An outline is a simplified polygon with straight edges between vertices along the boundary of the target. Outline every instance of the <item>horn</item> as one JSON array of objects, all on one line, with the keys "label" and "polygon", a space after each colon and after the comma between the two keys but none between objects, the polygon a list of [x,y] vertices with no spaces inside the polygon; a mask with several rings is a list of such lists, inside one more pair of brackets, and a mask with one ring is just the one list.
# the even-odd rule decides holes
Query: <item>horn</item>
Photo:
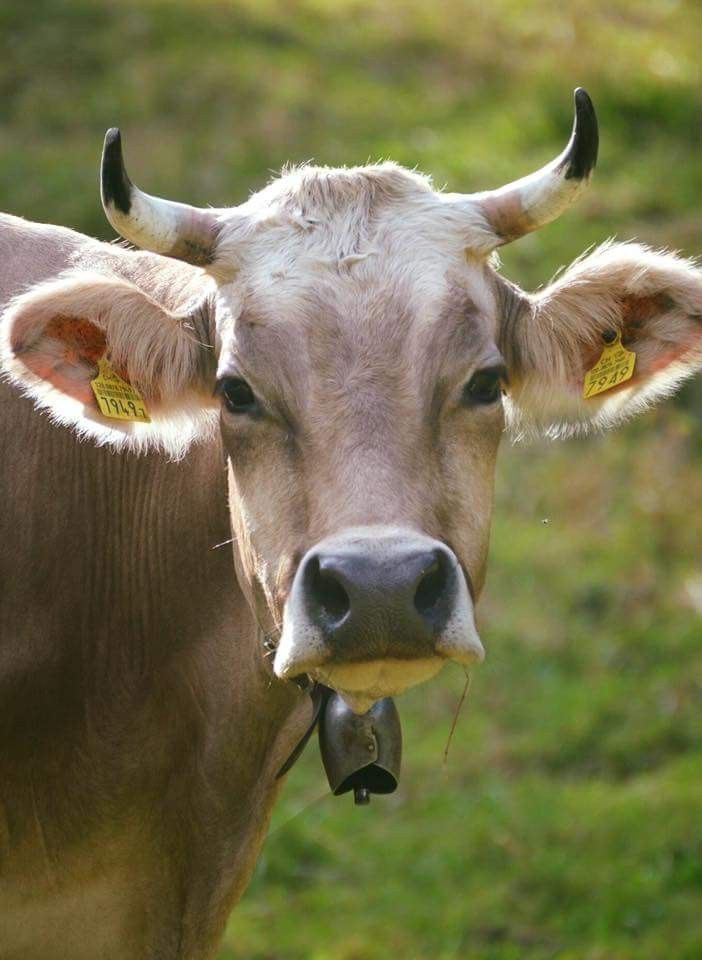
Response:
[{"label": "horn", "polygon": [[151,196],[136,188],[127,175],[123,159],[120,129],[112,128],[105,135],[101,167],[101,194],[104,211],[110,223],[119,234],[137,247],[180,259],[196,265],[205,266],[212,262],[218,230],[215,212]]},{"label": "horn", "polygon": [[571,205],[587,185],[597,159],[599,139],[597,119],[591,99],[584,89],[578,88],[574,91],[575,115],[571,137],[564,151],[553,161],[536,172],[493,191],[478,194],[471,197],[495,238],[492,248],[505,244],[554,220]]},{"label": "horn", "polygon": [[369,803],[371,793],[384,794],[395,792],[399,779],[402,747],[401,726],[396,706],[391,698],[380,699],[366,714],[356,715],[337,693],[331,693],[320,718],[319,739],[323,763],[332,792],[336,797],[353,789],[356,804]]}]

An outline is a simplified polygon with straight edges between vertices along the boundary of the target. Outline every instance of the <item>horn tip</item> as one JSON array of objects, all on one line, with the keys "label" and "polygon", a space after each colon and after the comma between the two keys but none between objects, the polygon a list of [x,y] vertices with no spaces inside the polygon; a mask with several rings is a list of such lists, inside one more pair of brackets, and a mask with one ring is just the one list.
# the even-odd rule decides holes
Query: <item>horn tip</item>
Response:
[{"label": "horn tip", "polygon": [[127,215],[131,207],[131,183],[126,173],[123,160],[121,136],[119,128],[113,127],[106,131],[103,150],[101,170],[101,191],[104,208],[112,207]]},{"label": "horn tip", "polygon": [[565,171],[565,179],[585,179],[589,177],[597,162],[599,142],[598,124],[594,106],[590,97],[584,88],[579,87],[574,90],[575,118],[573,133],[567,154],[567,163]]},{"label": "horn tip", "polygon": [[116,143],[121,146],[121,133],[119,127],[111,127],[106,132],[104,140],[105,147],[112,147]]}]

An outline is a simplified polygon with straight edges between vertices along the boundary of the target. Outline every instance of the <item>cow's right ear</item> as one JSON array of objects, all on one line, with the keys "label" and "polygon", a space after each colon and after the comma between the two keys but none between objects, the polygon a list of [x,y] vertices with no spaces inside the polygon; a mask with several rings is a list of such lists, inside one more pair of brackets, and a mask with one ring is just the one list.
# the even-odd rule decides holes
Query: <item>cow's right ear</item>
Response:
[{"label": "cow's right ear", "polygon": [[134,285],[120,278],[82,271],[37,285],[11,303],[2,317],[1,365],[12,381],[41,408],[48,410],[53,419],[100,443],[140,451],[157,448],[178,459],[193,440],[210,431],[216,418],[212,387],[214,380],[214,351],[209,342],[208,301],[178,314],[166,309]]}]

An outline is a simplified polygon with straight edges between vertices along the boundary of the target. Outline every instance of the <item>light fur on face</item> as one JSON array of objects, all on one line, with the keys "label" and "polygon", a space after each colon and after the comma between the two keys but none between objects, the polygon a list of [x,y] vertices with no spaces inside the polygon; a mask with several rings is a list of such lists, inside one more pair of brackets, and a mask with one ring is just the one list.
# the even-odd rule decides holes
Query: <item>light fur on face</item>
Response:
[{"label": "light fur on face", "polygon": [[[374,317],[381,317],[383,297],[389,305],[398,289],[410,289],[409,306],[414,315],[430,317],[447,290],[447,276],[462,270],[466,287],[490,327],[496,322],[488,307],[491,296],[484,224],[452,195],[434,191],[429,179],[389,162],[360,168],[334,169],[307,166],[291,169],[239,207],[215,211],[218,242],[208,271],[220,287],[217,301],[219,370],[226,373],[235,346],[229,331],[246,304],[274,311],[291,323],[303,324],[329,291],[342,311],[347,279],[353,278],[361,290],[377,293]],[[509,422],[518,434],[536,427],[554,435],[613,424],[675,390],[678,384],[698,368],[699,271],[694,263],[637,244],[607,244],[575,262],[562,276],[540,293],[529,296],[494,279],[503,306],[499,342],[514,381],[507,405]],[[113,276],[104,276],[106,255],[97,255],[94,268],[89,255],[68,280],[73,293],[92,310],[98,303],[120,358],[142,386],[169,400],[169,414],[154,418],[154,426],[101,424],[95,414],[54,388],[42,386],[35,372],[21,368],[6,337],[5,368],[42,406],[96,441],[139,450],[154,445],[179,457],[193,439],[208,431],[212,419],[195,411],[207,401],[187,378],[198,373],[202,359],[187,341],[188,320],[165,301],[165,285],[157,279],[165,270],[156,257],[134,292],[119,288]],[[628,384],[586,402],[578,396],[584,373],[596,354],[603,329],[627,332],[638,358],[635,377]],[[51,296],[67,310],[67,295],[52,280],[44,289],[32,289],[5,314],[4,328],[17,321],[21,307]],[[142,255],[108,248],[115,266]],[[646,324],[638,322],[636,312],[645,300]],[[145,334],[129,316],[148,323]],[[156,333],[156,316],[161,316],[162,329]],[[650,311],[653,297],[662,309]]]}]

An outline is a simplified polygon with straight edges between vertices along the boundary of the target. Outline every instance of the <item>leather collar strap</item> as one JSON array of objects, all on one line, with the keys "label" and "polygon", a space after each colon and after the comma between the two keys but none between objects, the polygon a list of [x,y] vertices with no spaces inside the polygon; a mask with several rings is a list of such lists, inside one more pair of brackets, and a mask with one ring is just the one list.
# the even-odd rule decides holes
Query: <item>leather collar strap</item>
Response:
[{"label": "leather collar strap", "polygon": [[299,758],[308,742],[318,723],[322,707],[328,696],[331,691],[326,687],[319,683],[315,683],[310,693],[313,706],[313,715],[310,725],[281,768],[276,776],[276,780],[280,778],[290,771],[292,767]]}]

